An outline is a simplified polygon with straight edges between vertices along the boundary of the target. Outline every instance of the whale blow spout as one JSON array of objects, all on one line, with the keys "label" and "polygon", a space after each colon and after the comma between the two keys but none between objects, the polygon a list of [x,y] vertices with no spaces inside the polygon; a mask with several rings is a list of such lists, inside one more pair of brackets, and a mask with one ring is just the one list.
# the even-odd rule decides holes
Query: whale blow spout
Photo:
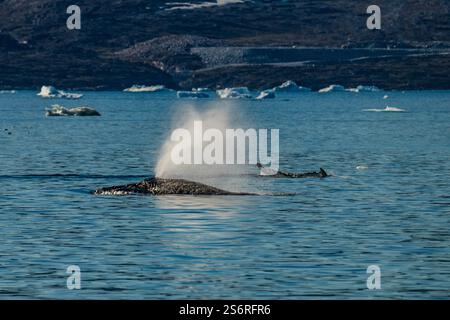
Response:
[{"label": "whale blow spout", "polygon": [[200,183],[181,179],[173,179],[151,178],[152,179],[147,179],[138,183],[97,189],[93,194],[98,195],[130,195],[134,194],[151,195],[256,195],[249,193],[236,193],[223,190]]}]

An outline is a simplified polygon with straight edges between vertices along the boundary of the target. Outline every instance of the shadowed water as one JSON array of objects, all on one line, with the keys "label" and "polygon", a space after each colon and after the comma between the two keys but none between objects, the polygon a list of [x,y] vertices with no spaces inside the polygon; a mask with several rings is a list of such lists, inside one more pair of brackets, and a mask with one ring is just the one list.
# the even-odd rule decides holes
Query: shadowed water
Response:
[{"label": "shadowed water", "polygon": [[[156,299],[197,298],[307,299],[312,298],[418,298],[449,299],[450,293],[450,92],[391,92],[387,101],[382,99],[385,93],[310,93],[280,96],[274,101],[239,101],[230,106],[224,102],[177,100],[174,93],[140,94],[112,93],[86,93],[81,101],[46,100],[36,97],[34,91],[0,95],[0,299],[25,298],[138,298]],[[211,108],[232,108],[234,127],[280,128],[280,161],[283,170],[314,171],[323,167],[335,176],[325,179],[274,179],[258,177],[256,168],[249,168],[250,175],[232,175],[202,180],[226,190],[267,193],[290,192],[294,196],[226,197],[157,196],[95,197],[88,192],[99,187],[135,182],[153,174],[163,144],[169,134],[175,114],[182,114],[190,102],[200,110]],[[81,104],[96,108],[103,116],[94,118],[44,118],[44,109],[54,102],[73,108]],[[382,291],[369,291],[366,286],[367,266],[379,264],[382,274]],[[82,290],[66,289],[66,267],[78,264],[82,273]],[[406,109],[404,113],[362,111],[369,109],[383,109],[388,106]]]}]

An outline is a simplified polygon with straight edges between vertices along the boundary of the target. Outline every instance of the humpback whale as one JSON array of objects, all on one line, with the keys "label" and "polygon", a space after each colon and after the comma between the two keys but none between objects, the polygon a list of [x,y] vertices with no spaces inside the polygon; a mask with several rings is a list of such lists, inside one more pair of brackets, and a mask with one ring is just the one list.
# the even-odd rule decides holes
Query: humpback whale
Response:
[{"label": "humpback whale", "polygon": [[[149,195],[225,195],[254,196],[259,194],[240,192],[231,192],[197,182],[181,179],[166,179],[153,177],[137,183],[101,188],[91,192],[95,195],[130,195],[134,194]],[[271,177],[306,178],[314,177],[321,178],[330,177],[321,167],[319,172],[297,173],[293,173],[278,171],[274,174],[267,175]],[[268,169],[259,163],[256,165],[261,169]],[[271,194],[274,195],[291,195],[289,194]]]},{"label": "humpback whale", "polygon": [[97,189],[93,194],[98,195],[129,195],[133,194],[152,195],[257,195],[250,193],[243,193],[231,192],[223,190],[200,183],[181,179],[173,179],[151,178],[137,183]]},{"label": "humpback whale", "polygon": [[326,171],[322,168],[321,167],[319,172],[294,173],[286,172],[281,171],[271,172],[271,170],[272,169],[264,167],[261,163],[257,163],[257,167],[261,169],[262,171],[267,170],[267,174],[261,174],[261,176],[266,176],[270,177],[283,178],[283,177],[288,178],[324,178],[329,177],[329,176]]}]

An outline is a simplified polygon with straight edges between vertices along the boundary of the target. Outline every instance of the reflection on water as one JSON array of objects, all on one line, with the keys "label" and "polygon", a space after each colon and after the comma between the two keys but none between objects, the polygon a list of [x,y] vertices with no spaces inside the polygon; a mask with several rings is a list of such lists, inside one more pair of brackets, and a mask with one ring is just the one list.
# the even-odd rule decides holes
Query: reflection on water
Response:
[{"label": "reflection on water", "polygon": [[[367,113],[360,110],[383,108],[383,93],[352,94],[342,93],[323,95],[308,93],[267,102],[239,101],[232,123],[241,128],[280,128],[280,166],[287,171],[316,171],[322,166],[334,176],[326,179],[277,179],[258,177],[256,168],[248,167],[244,175],[236,174],[214,177],[204,176],[196,180],[230,191],[256,192],[260,196],[165,196],[95,197],[89,192],[100,187],[136,182],[153,175],[161,147],[167,136],[173,114],[183,107],[170,93],[148,95],[126,95],[122,93],[86,93],[84,102],[96,108],[103,116],[98,118],[47,119],[42,115],[47,103],[32,92],[20,92],[14,95],[0,95],[0,235],[0,298],[147,298],[151,299],[244,298],[264,299],[277,298],[447,298],[450,285],[450,219],[449,150],[450,92],[427,92],[389,93],[392,104],[407,109],[407,113]],[[366,290],[366,268],[373,264],[380,265],[382,274],[382,291]],[[82,273],[82,291],[66,290],[67,265],[79,265]],[[208,102],[198,101],[198,108],[209,108]],[[74,107],[76,102],[66,101],[66,107]],[[284,196],[269,196],[275,193],[290,193]]]},{"label": "reflection on water", "polygon": [[253,202],[252,197],[244,196],[183,196],[171,195],[169,196],[154,196],[153,202],[156,208],[165,209],[202,210],[211,210],[215,212],[219,212],[225,208],[230,208],[242,206],[250,206]]}]

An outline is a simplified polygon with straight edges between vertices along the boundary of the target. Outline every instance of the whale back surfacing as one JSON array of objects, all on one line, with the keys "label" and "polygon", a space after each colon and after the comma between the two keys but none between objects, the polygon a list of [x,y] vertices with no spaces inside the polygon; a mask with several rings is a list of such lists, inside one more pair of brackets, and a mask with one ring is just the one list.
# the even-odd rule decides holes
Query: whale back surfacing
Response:
[{"label": "whale back surfacing", "polygon": [[253,195],[251,194],[230,192],[206,185],[201,183],[180,179],[173,179],[151,178],[152,179],[147,179],[138,183],[104,188],[99,189],[94,192],[95,195],[128,195],[132,194],[155,195]]}]

